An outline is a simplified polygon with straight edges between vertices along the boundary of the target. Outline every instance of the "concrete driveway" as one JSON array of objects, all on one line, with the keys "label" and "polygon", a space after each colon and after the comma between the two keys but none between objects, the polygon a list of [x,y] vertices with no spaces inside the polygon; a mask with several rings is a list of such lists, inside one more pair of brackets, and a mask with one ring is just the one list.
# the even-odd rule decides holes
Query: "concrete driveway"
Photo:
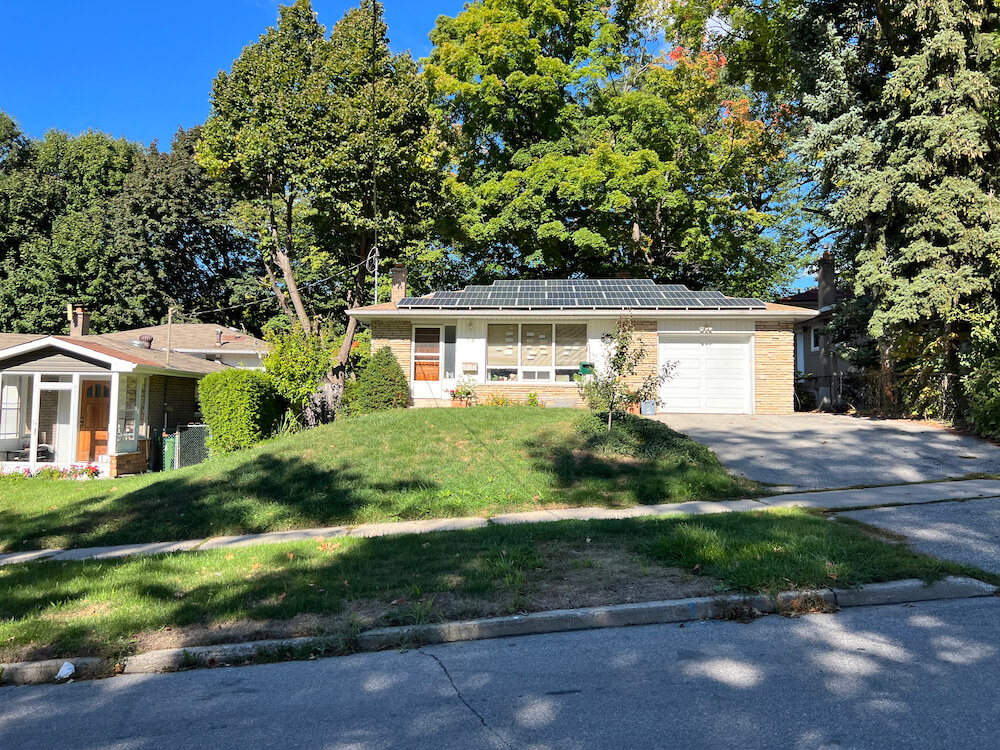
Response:
[{"label": "concrete driveway", "polygon": [[937,427],[908,420],[887,420],[827,414],[802,413],[782,416],[752,415],[657,415],[656,419],[710,447],[729,469],[761,482],[803,489],[818,489],[868,485],[896,484],[961,477],[973,473],[1000,474],[1000,447],[974,437],[959,435]]}]

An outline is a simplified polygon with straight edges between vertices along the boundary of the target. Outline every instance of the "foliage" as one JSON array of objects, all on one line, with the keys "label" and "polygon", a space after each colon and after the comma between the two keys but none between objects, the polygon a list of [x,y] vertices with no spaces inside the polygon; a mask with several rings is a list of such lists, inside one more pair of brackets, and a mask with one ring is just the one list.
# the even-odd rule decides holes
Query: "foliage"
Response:
[{"label": "foliage", "polygon": [[800,253],[793,170],[787,156],[786,110],[780,104],[754,99],[727,80],[725,56],[663,45],[662,20],[641,3],[599,5],[588,0],[545,0],[527,5],[515,0],[476,0],[453,18],[441,15],[431,36],[434,47],[423,68],[436,103],[453,128],[457,197],[465,199],[462,250],[484,274],[563,276],[577,274],[606,277],[625,267],[646,276],[747,295],[770,295],[793,280]]},{"label": "foliage", "polygon": [[[232,198],[223,187],[212,185],[203,169],[194,164],[192,150],[197,131],[177,131],[170,154],[93,131],[74,136],[53,129],[38,141],[23,135],[12,118],[0,111],[0,137],[9,143],[0,150],[0,206],[0,331],[64,334],[66,302],[78,303],[92,313],[91,328],[98,333],[160,322],[171,304],[190,309],[224,306],[259,293],[247,244],[224,219]],[[254,325],[256,321],[231,311],[214,316],[219,323]]]},{"label": "foliage", "polygon": [[1000,439],[1000,358],[992,358],[984,362],[967,377],[965,389],[969,404],[969,413],[973,427],[979,435],[994,440]]},{"label": "foliage", "polygon": [[[964,375],[1000,350],[997,334],[1000,293],[1000,130],[996,127],[1000,94],[1000,18],[993,3],[900,1],[890,7],[881,2],[831,3],[820,0],[785,0],[763,4],[748,0],[684,2],[672,5],[684,37],[731,56],[745,83],[795,103],[798,136],[793,146],[807,178],[809,207],[823,235],[830,235],[843,274],[870,303],[862,330],[874,339],[877,362],[868,362],[916,413],[962,421],[965,416]],[[912,377],[901,386],[885,374],[907,371]]]},{"label": "foliage", "polygon": [[721,465],[716,457],[706,446],[692,441],[686,436],[671,429],[663,423],[626,413],[616,419],[610,431],[602,415],[592,413],[578,419],[577,430],[585,438],[588,449],[600,455],[616,455],[649,460],[670,456],[679,457],[694,464],[708,466]]},{"label": "foliage", "polygon": [[305,334],[297,327],[283,332],[268,331],[264,334],[270,347],[264,359],[265,369],[281,395],[297,409],[301,409],[316,390],[325,374],[330,370],[335,344],[325,334]]},{"label": "foliage", "polygon": [[456,381],[456,387],[449,392],[451,399],[472,402],[476,401],[476,389],[477,383],[476,379],[470,376],[463,376]]},{"label": "foliage", "polygon": [[259,371],[234,368],[206,375],[199,383],[198,393],[201,411],[210,430],[208,445],[211,452],[217,454],[248,448],[273,434],[283,414],[283,406],[280,394],[271,377]]},{"label": "foliage", "polygon": [[489,393],[485,399],[479,402],[479,405],[487,407],[505,407],[514,406],[514,401],[508,396],[498,391],[494,391]]},{"label": "foliage", "polygon": [[407,405],[409,398],[409,388],[407,379],[390,348],[385,346],[373,354],[359,379],[359,393],[358,402],[363,412],[370,412],[402,408]]},{"label": "foliage", "polygon": [[[428,239],[429,229],[443,202],[438,200],[443,173],[437,124],[429,111],[426,90],[409,55],[390,53],[384,23],[376,16],[373,60],[373,17],[381,8],[368,0],[348,11],[327,36],[308,0],[280,7],[278,23],[240,53],[229,72],[221,72],[213,84],[210,113],[199,148],[199,160],[214,174],[225,178],[245,203],[242,215],[257,234],[271,288],[290,321],[308,335],[314,329],[317,315],[333,315],[364,302],[369,289],[367,266],[378,234],[378,249],[382,259],[394,259]],[[353,321],[348,321],[347,340],[353,338]],[[309,299],[298,288],[309,282]],[[374,196],[375,178],[379,184],[377,207]],[[349,353],[342,350],[342,365]]]},{"label": "foliage", "polygon": [[347,378],[344,382],[342,398],[341,398],[338,416],[348,417],[360,415],[363,411],[361,404],[361,386],[359,380],[352,378]]},{"label": "foliage", "polygon": [[577,379],[579,390],[592,412],[607,414],[606,430],[611,431],[614,419],[625,413],[629,405],[647,401],[661,403],[658,395],[660,387],[672,374],[674,363],[666,363],[659,369],[647,374],[637,381],[640,366],[648,356],[656,356],[655,352],[651,355],[640,341],[636,340],[632,320],[620,319],[614,332],[603,334],[602,339],[602,355],[600,364],[593,374]]},{"label": "foliage", "polygon": [[33,470],[26,468],[14,472],[0,473],[0,482],[15,482],[27,479],[59,480],[68,479],[94,479],[100,475],[99,467],[92,464],[76,465],[64,468],[54,467],[43,467]]},{"label": "foliage", "polygon": [[540,401],[537,392],[530,392],[527,397],[524,405],[531,407],[542,407],[543,405]]}]

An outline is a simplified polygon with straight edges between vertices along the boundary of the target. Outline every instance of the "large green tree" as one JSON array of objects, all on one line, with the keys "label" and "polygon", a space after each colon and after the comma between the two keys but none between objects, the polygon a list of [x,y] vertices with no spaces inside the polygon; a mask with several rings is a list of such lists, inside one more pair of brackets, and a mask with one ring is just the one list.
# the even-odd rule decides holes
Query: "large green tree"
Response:
[{"label": "large green tree", "polygon": [[457,183],[467,202],[462,222],[464,247],[483,275],[608,275],[625,268],[642,275],[744,294],[769,295],[789,282],[797,269],[800,249],[792,166],[788,159],[785,110],[728,82],[725,57],[664,44],[655,4],[625,3],[611,5],[585,0],[476,0],[454,18],[441,16],[431,36],[435,46],[424,67],[437,104],[453,126]]},{"label": "large green tree", "polygon": [[[244,216],[263,230],[259,241],[274,293],[290,319],[307,335],[317,329],[321,319],[367,301],[376,248],[383,264],[408,254],[428,252],[430,228],[440,212],[443,154],[438,125],[430,111],[427,91],[409,55],[390,53],[380,6],[369,2],[348,11],[327,36],[308,0],[299,0],[294,5],[281,7],[278,23],[242,52],[229,73],[220,73],[213,86],[212,111],[199,144],[199,160],[215,174],[225,177],[245,202]],[[349,335],[339,361],[344,364],[349,348]],[[354,321],[346,321],[349,334],[353,334]],[[298,289],[308,283],[308,295]]]},{"label": "large green tree", "polygon": [[[867,331],[880,346],[883,368],[899,370],[905,398],[917,412],[962,419],[961,376],[997,350],[998,299],[1000,295],[1000,201],[997,196],[1000,157],[998,137],[998,32],[1000,20],[995,4],[973,0],[907,0],[836,3],[802,0],[760,3],[730,0],[678,5],[678,17],[686,19],[688,33],[722,29],[708,45],[728,52],[748,80],[797,102],[798,136],[795,147],[810,175],[814,215],[837,231],[835,246],[844,271],[858,294],[867,298]],[[769,81],[763,73],[776,68],[784,71]]]},{"label": "large green tree", "polygon": [[[92,313],[92,328],[97,332],[158,323],[172,304],[191,310],[233,304],[260,293],[247,260],[249,248],[223,218],[232,200],[194,163],[191,133],[179,132],[170,154],[92,131],[76,136],[53,130],[37,141],[23,135],[12,118],[0,112],[0,331],[60,333],[66,330],[65,306],[70,302],[83,305]],[[218,322],[241,323],[240,318],[213,317]]]}]

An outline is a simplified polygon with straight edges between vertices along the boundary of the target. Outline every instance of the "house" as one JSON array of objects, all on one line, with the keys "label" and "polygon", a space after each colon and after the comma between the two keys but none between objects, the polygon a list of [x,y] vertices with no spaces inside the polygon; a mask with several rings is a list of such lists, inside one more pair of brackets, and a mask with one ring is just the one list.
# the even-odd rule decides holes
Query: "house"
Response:
[{"label": "house", "polygon": [[406,270],[399,265],[393,270],[391,299],[387,303],[350,310],[348,314],[371,327],[373,349],[389,346],[407,374],[414,406],[446,405],[458,378],[473,378],[479,400],[497,392],[521,402],[532,392],[547,406],[579,406],[582,402],[574,378],[585,362],[601,366],[603,334],[613,331],[619,319],[629,317],[637,336],[647,353],[640,378],[669,362],[676,363],[673,376],[661,387],[662,412],[787,414],[793,410],[794,368],[793,328],[797,322],[814,316],[816,311],[752,299],[731,298],[715,291],[694,292],[681,285],[658,284],[648,279],[570,279],[496,282],[488,286],[471,286],[459,291],[434,292],[420,297],[406,296]]},{"label": "house", "polygon": [[826,336],[822,332],[829,324],[837,309],[837,303],[852,297],[848,292],[838,290],[834,260],[829,252],[825,252],[817,262],[817,286],[778,300],[782,304],[806,308],[812,310],[812,317],[795,323],[794,332],[795,368],[799,375],[801,386],[812,396],[817,408],[826,409],[843,401],[844,378],[852,370],[848,363],[836,355]]},{"label": "house", "polygon": [[261,340],[205,324],[173,324],[167,334],[166,325],[102,335],[89,335],[89,316],[82,309],[69,307],[70,336],[0,334],[0,473],[51,467],[60,468],[95,464],[102,475],[115,476],[147,470],[152,437],[198,420],[197,382],[205,375],[237,363],[260,367]]}]

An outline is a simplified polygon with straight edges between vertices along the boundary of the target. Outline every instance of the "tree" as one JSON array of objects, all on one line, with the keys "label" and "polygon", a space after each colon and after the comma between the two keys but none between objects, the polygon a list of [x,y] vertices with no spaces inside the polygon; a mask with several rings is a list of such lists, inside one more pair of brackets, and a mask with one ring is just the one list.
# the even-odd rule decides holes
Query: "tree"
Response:
[{"label": "tree", "polygon": [[794,147],[811,179],[814,215],[836,231],[835,246],[841,266],[858,294],[871,300],[867,331],[878,342],[884,370],[900,372],[904,399],[915,412],[961,420],[965,410],[961,385],[964,374],[997,352],[997,301],[1000,296],[1000,206],[996,193],[1000,161],[998,119],[1000,17],[992,4],[949,0],[931,4],[909,0],[890,5],[873,0],[857,3],[829,3],[816,0],[788,0],[764,4],[740,0],[726,3],[701,2],[675,8],[693,31],[707,28],[708,18],[728,29],[708,45],[736,57],[747,81],[764,84],[763,71],[783,66],[785,73],[775,78],[786,97],[797,102],[798,137]]},{"label": "tree", "polygon": [[788,160],[785,109],[755,100],[727,81],[725,56],[662,45],[659,21],[643,4],[627,3],[609,7],[584,0],[549,0],[526,7],[514,0],[472,1],[456,18],[440,17],[431,36],[435,46],[424,67],[435,101],[453,127],[457,162],[456,179],[468,203],[462,219],[463,250],[475,259],[481,275],[610,275],[625,267],[647,276],[747,295],[769,295],[789,283],[800,263],[793,174]]},{"label": "tree", "polygon": [[626,318],[618,321],[615,331],[602,335],[602,363],[593,374],[578,379],[579,388],[590,409],[597,413],[607,412],[607,431],[612,429],[614,416],[625,413],[629,405],[649,401],[660,403],[659,389],[672,375],[677,363],[666,362],[660,369],[639,377],[639,368],[649,355],[643,344],[635,339],[633,323]]},{"label": "tree", "polygon": [[[259,221],[266,230],[260,241],[273,292],[289,318],[306,336],[318,329],[321,320],[368,301],[370,264],[418,251],[426,245],[429,229],[440,208],[443,155],[437,123],[430,114],[427,92],[410,57],[390,53],[380,6],[369,1],[347,12],[327,36],[307,0],[298,0],[294,5],[281,7],[278,24],[245,49],[228,73],[221,73],[213,84],[212,110],[199,145],[199,160],[215,174],[225,177],[248,205],[243,212],[248,227]],[[345,343],[337,357],[341,370],[347,361],[356,324],[349,319]],[[312,301],[299,291],[300,284],[310,284]]]}]

